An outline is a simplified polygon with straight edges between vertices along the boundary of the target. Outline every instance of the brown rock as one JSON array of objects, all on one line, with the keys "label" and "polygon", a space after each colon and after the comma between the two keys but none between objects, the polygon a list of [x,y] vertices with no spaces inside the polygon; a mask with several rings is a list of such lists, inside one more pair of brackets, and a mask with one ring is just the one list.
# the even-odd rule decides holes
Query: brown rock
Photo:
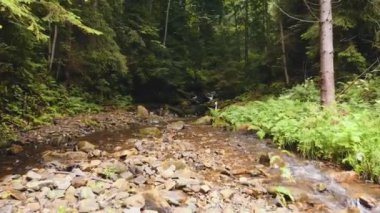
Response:
[{"label": "brown rock", "polygon": [[149,116],[149,112],[144,106],[140,105],[138,106],[137,107],[137,116],[141,118],[148,118]]},{"label": "brown rock", "polygon": [[94,150],[95,150],[96,146],[93,144],[87,141],[79,141],[77,145],[79,150],[88,153]]},{"label": "brown rock", "polygon": [[8,148],[9,153],[14,154],[18,154],[24,151],[23,147],[20,145],[14,144],[13,143],[9,149]]}]

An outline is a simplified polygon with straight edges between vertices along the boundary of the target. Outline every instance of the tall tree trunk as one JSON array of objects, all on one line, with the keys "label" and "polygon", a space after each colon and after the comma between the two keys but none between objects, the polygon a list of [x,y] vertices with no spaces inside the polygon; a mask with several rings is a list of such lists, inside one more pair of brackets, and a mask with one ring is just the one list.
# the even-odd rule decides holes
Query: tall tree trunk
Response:
[{"label": "tall tree trunk", "polygon": [[245,0],[245,37],[244,54],[244,58],[246,66],[248,62],[248,57],[249,49],[248,45],[249,35],[249,28],[248,30],[249,24],[249,19],[248,21],[249,15],[248,17],[249,7],[248,0]]},{"label": "tall tree trunk", "polygon": [[168,0],[166,15],[165,26],[165,30],[164,34],[163,45],[166,46],[167,35],[168,27],[169,15],[171,4],[171,0]]},{"label": "tall tree trunk", "polygon": [[321,87],[321,104],[324,106],[329,106],[335,103],[335,92],[334,69],[334,57],[333,38],[332,9],[331,0],[320,0],[320,65]]},{"label": "tall tree trunk", "polygon": [[54,26],[54,31],[53,40],[51,45],[51,49],[50,51],[51,55],[49,57],[49,73],[52,69],[53,63],[54,63],[55,55],[56,45],[58,33],[58,27],[56,23]]},{"label": "tall tree trunk", "polygon": [[283,29],[283,24],[281,20],[279,24],[280,26],[281,41],[282,51],[282,56],[284,71],[286,85],[289,85],[289,78],[287,66],[286,49],[285,45],[285,41]]},{"label": "tall tree trunk", "polygon": [[235,6],[234,9],[234,14],[235,30],[236,36],[238,49],[237,56],[240,62],[241,58],[241,48],[240,35],[238,22],[237,17],[238,10]]}]

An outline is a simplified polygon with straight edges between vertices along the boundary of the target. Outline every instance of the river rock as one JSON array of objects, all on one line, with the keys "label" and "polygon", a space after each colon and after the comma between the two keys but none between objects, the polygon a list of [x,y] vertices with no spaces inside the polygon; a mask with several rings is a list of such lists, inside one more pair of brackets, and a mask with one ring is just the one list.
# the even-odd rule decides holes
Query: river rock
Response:
[{"label": "river rock", "polygon": [[63,198],[65,194],[65,190],[50,190],[52,191],[48,191],[46,197],[50,199],[50,200],[54,200],[59,198]]},{"label": "river rock", "polygon": [[95,195],[93,191],[90,187],[81,187],[79,190],[79,198],[82,199],[88,199],[92,198],[91,199],[95,198]]},{"label": "river rock", "polygon": [[24,151],[24,150],[23,146],[15,144],[12,144],[11,147],[10,146],[8,150],[10,154],[18,154]]},{"label": "river rock", "polygon": [[57,188],[57,189],[61,190],[65,190],[70,187],[72,179],[72,177],[71,176],[68,176],[64,177],[57,177],[53,178],[54,183]]},{"label": "river rock", "polygon": [[94,150],[95,150],[96,146],[88,141],[79,141],[77,145],[79,150],[84,152],[88,153]]},{"label": "river rock", "polygon": [[99,210],[100,207],[96,200],[92,198],[88,199],[86,199],[79,201],[78,206],[79,204],[79,209],[78,207],[79,212],[83,213],[88,212],[93,212]]},{"label": "river rock", "polygon": [[39,174],[31,170],[27,172],[26,177],[27,179],[32,180],[41,180],[42,178],[43,177]]},{"label": "river rock", "polygon": [[231,198],[231,197],[235,192],[235,190],[231,189],[224,189],[220,191],[221,196],[222,194],[223,199],[227,200]]},{"label": "river rock", "polygon": [[173,205],[179,206],[187,201],[188,197],[183,191],[175,190],[177,191],[164,191],[160,193],[167,202]]},{"label": "river rock", "polygon": [[153,190],[145,192],[142,194],[145,200],[145,207],[143,208],[150,210],[154,210],[160,212],[169,212],[170,205],[168,203],[162,196],[162,194],[157,191]]},{"label": "river rock", "polygon": [[31,212],[35,212],[39,210],[40,210],[40,204],[37,202],[31,202],[33,203],[28,203],[26,206],[26,208],[30,210]]},{"label": "river rock", "polygon": [[177,207],[173,209],[173,213],[191,213],[193,212],[191,208],[185,207]]},{"label": "river rock", "polygon": [[31,181],[26,184],[27,189],[32,190],[38,191],[39,190],[43,187],[52,187],[54,186],[54,182],[51,180],[45,180],[41,181]]},{"label": "river rock", "polygon": [[201,188],[200,187],[202,193],[207,193],[211,190],[210,186],[206,185],[202,185]]},{"label": "river rock", "polygon": [[170,165],[172,166],[168,166],[170,167],[164,170],[160,173],[162,177],[167,179],[172,177],[174,174],[176,167],[174,165]]},{"label": "river rock", "polygon": [[214,119],[210,116],[204,116],[202,117],[197,119],[194,123],[200,125],[211,125],[213,120]]},{"label": "river rock", "polygon": [[76,176],[78,177],[74,177],[71,182],[72,186],[76,188],[78,188],[86,185],[88,180],[86,180],[88,179],[82,176]]},{"label": "river rock", "polygon": [[42,158],[45,162],[58,161],[80,161],[87,160],[87,155],[85,152],[79,151],[71,151],[63,153],[58,152],[54,151],[48,151],[44,153],[43,152]]},{"label": "river rock", "polygon": [[368,195],[363,194],[365,195],[359,195],[359,200],[360,204],[367,208],[367,209],[371,209],[375,208],[378,204],[378,202],[373,198]]},{"label": "river rock", "polygon": [[144,137],[159,137],[161,135],[161,131],[156,127],[145,127],[147,128],[143,128],[139,130],[140,135],[142,135]]},{"label": "river rock", "polygon": [[183,121],[176,121],[178,122],[174,122],[172,123],[167,125],[167,129],[170,130],[180,131],[181,130],[184,128],[185,124]]},{"label": "river rock", "polygon": [[346,171],[342,172],[337,172],[333,174],[333,179],[339,183],[347,183],[357,181],[359,179],[359,175],[356,172],[352,171]]},{"label": "river rock", "polygon": [[144,107],[145,106],[139,105],[137,107],[137,116],[140,118],[148,118],[150,114],[149,115],[149,111]]},{"label": "river rock", "polygon": [[140,209],[144,207],[145,205],[145,199],[141,194],[137,194],[137,195],[132,196],[124,200],[124,205],[128,208],[138,208]]}]

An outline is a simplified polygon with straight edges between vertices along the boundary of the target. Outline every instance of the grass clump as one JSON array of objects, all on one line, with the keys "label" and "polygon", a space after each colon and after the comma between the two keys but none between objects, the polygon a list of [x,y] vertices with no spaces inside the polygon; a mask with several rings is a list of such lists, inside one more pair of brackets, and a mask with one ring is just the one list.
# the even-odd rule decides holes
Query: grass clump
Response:
[{"label": "grass clump", "polygon": [[380,174],[380,158],[377,157],[380,152],[380,93],[379,89],[380,78],[373,78],[366,81],[361,81],[352,85],[351,83],[343,84],[341,90],[350,87],[345,93],[339,96],[339,102],[333,110],[324,110],[320,107],[317,87],[313,81],[308,81],[304,84],[296,86],[277,98],[273,98],[263,101],[255,101],[237,105],[233,105],[221,111],[214,112],[215,119],[218,124],[223,124],[238,129],[242,126],[249,126],[248,129],[255,130],[259,137],[272,136],[274,142],[282,148],[295,149],[305,157],[317,159],[329,160],[349,166],[361,174],[367,179],[378,181]]}]

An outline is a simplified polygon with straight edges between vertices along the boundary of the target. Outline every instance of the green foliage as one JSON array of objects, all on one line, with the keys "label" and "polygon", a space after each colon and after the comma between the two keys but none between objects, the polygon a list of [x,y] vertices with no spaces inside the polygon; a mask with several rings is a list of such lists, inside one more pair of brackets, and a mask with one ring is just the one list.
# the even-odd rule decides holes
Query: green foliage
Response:
[{"label": "green foliage", "polygon": [[249,124],[258,127],[257,133],[259,137],[272,136],[274,141],[281,147],[286,148],[295,148],[305,157],[330,160],[351,166],[365,177],[376,181],[380,174],[380,163],[376,153],[380,153],[380,134],[378,130],[380,123],[380,111],[378,83],[380,78],[374,78],[367,81],[360,81],[349,89],[347,94],[343,95],[345,102],[341,102],[334,110],[321,109],[319,104],[315,85],[311,81],[307,81],[305,85],[300,85],[290,90],[278,98],[273,98],[266,101],[259,101],[251,102],[241,106],[233,105],[219,112],[214,112],[216,115],[216,120],[223,120],[227,124],[239,129],[239,126]]}]

